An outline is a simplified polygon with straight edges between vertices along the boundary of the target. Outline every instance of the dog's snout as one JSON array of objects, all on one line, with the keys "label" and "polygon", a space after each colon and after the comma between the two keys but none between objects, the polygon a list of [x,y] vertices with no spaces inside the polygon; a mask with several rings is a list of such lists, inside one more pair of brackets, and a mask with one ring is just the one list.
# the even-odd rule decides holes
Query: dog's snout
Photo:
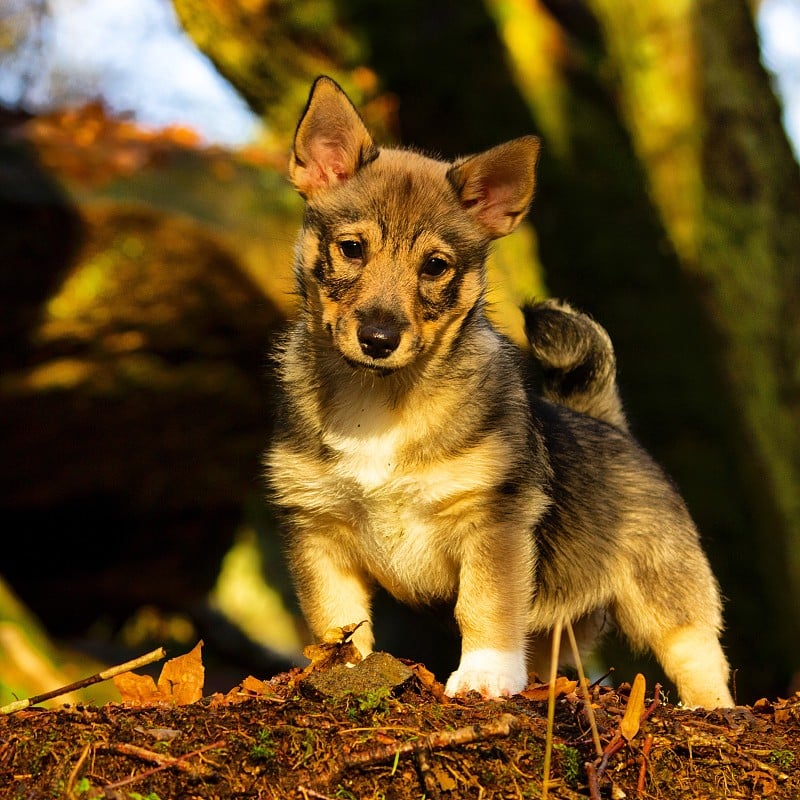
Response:
[{"label": "dog's snout", "polygon": [[384,359],[391,355],[399,346],[401,339],[401,332],[396,325],[385,322],[368,322],[359,326],[358,333],[358,340],[363,353],[375,359]]}]

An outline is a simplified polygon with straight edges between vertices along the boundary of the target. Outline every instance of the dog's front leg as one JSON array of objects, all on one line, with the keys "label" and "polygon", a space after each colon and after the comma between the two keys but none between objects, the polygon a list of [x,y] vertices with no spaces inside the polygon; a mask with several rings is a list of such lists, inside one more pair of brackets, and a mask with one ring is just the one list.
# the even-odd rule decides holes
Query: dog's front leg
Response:
[{"label": "dog's front leg", "polygon": [[319,640],[332,628],[347,626],[356,623],[363,623],[353,634],[352,641],[364,657],[373,651],[374,637],[371,619],[371,583],[339,538],[307,533],[297,537],[290,548],[289,559],[302,612],[315,638]]},{"label": "dog's front leg", "polygon": [[506,536],[497,536],[493,541],[481,540],[470,542],[462,556],[458,596],[455,613],[462,637],[462,653],[459,666],[446,683],[446,693],[451,696],[475,690],[487,698],[511,695],[522,691],[527,683],[526,652],[527,625],[532,589],[532,555],[520,544],[512,546],[519,532],[505,531]]}]

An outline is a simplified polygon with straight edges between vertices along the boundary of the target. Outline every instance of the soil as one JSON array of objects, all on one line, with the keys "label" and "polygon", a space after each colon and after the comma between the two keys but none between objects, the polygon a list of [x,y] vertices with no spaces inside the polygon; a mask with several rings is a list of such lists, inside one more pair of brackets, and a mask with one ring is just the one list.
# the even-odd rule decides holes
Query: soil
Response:
[{"label": "soil", "polygon": [[[500,701],[485,701],[477,695],[449,700],[425,667],[393,661],[391,681],[347,686],[328,663],[281,674],[266,682],[250,678],[225,695],[217,694],[189,704],[111,704],[101,707],[67,707],[57,710],[29,709],[0,717],[0,797],[7,800],[120,798],[126,800],[275,799],[324,800],[330,799],[437,800],[542,797],[548,709],[548,686],[534,685],[521,695]],[[630,687],[591,687],[591,703],[604,756],[596,754],[585,702],[574,682],[562,678],[555,684],[554,735],[548,797],[560,799],[581,798],[769,798],[796,800],[800,795],[800,695],[729,710],[690,711],[662,702],[656,690],[648,691],[643,702]]]}]

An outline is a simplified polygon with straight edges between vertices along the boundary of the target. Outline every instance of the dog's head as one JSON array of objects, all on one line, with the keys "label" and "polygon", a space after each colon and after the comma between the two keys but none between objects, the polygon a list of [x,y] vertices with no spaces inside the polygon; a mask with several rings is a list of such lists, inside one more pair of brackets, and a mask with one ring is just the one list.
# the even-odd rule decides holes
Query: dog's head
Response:
[{"label": "dog's head", "polygon": [[467,316],[482,303],[485,290],[485,262],[491,240],[509,234],[525,215],[533,195],[535,165],[540,141],[531,136],[514,140],[477,155],[449,163],[406,150],[377,148],[354,106],[335,82],[323,76],[315,82],[296,133],[290,168],[291,180],[307,201],[303,232],[298,246],[297,285],[320,341],[331,344],[351,366],[385,374],[402,368],[425,355],[446,354]]}]

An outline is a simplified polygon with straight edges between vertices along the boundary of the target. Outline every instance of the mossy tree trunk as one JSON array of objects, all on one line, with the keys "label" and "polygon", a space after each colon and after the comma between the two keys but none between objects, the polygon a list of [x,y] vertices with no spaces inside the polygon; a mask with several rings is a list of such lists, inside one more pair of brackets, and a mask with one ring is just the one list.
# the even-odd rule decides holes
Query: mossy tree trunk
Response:
[{"label": "mossy tree trunk", "polygon": [[[308,41],[310,51],[328,25],[334,43],[314,65],[352,82],[352,75],[377,74],[380,88],[395,100],[401,140],[449,155],[469,152],[533,130],[546,141],[533,214],[540,256],[550,290],[591,311],[610,330],[618,351],[623,389],[635,430],[675,477],[696,516],[728,602],[729,650],[742,700],[783,691],[800,664],[800,306],[800,176],[779,121],[779,108],[759,59],[755,26],[745,0],[484,0],[390,3],[292,3],[294,16],[316,12],[324,22]],[[248,59],[258,57],[267,71],[287,70],[280,46],[238,59],[198,32],[198,20],[212,17],[247,50],[259,45],[252,33],[259,25],[241,25],[239,34],[217,10],[225,5],[174,0],[188,31],[253,103],[254,85]],[[254,104],[288,140],[305,88],[276,95],[259,94]],[[299,71],[293,67],[298,88],[311,68]],[[302,31],[287,38],[303,49]]]},{"label": "mossy tree trunk", "polygon": [[[680,3],[591,0],[611,54],[624,120],[646,174],[648,188],[677,255],[683,279],[700,308],[703,325],[710,334],[721,385],[732,418],[724,434],[735,459],[737,481],[718,499],[721,522],[714,544],[724,582],[742,620],[740,645],[760,651],[765,662],[775,664],[775,675],[789,675],[800,663],[800,334],[800,173],[781,124],[779,108],[761,61],[751,11],[745,0],[700,0]],[[705,481],[714,482],[719,471],[711,463]],[[755,582],[758,604],[748,597]]]}]

